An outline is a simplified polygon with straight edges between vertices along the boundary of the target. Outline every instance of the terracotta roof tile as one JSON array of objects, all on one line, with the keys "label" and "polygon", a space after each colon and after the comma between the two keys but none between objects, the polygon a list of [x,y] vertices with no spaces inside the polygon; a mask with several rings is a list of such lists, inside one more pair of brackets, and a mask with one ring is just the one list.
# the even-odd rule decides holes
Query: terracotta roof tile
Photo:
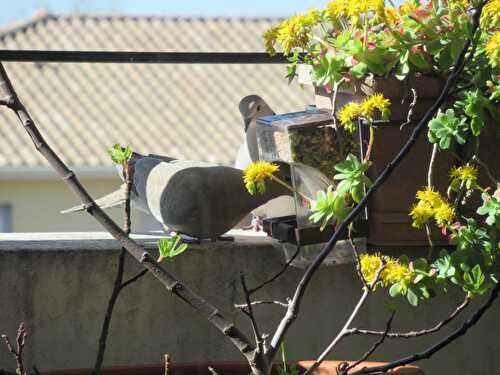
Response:
[{"label": "terracotta roof tile", "polygon": [[[310,93],[295,87],[289,88],[284,78],[284,66],[268,65],[173,65],[5,63],[6,67],[17,90],[48,140],[69,164],[76,166],[106,166],[111,164],[105,151],[114,143],[130,144],[137,152],[156,153],[187,159],[204,160],[228,164],[232,163],[243,137],[243,125],[238,110],[239,99],[248,94],[259,94],[278,112],[301,110],[311,101]],[[277,23],[278,19],[143,17],[119,16],[55,16],[40,13],[28,22],[0,30],[0,49],[19,49],[138,51],[263,52],[261,35],[268,28]],[[46,163],[34,150],[29,138],[11,112],[2,107],[0,111],[0,167],[42,166]]]}]

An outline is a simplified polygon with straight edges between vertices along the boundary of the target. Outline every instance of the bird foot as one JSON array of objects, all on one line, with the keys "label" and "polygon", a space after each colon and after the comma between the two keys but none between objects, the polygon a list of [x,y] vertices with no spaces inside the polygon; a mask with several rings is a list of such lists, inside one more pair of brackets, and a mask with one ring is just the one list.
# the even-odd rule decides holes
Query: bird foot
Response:
[{"label": "bird foot", "polygon": [[214,242],[218,240],[218,241],[229,242],[234,242],[235,240],[236,239],[232,236],[227,235],[223,235],[218,237],[217,237]]},{"label": "bird foot", "polygon": [[194,237],[190,236],[185,234],[179,233],[179,235],[184,243],[191,244],[199,244],[204,240]]},{"label": "bird foot", "polygon": [[258,216],[254,216],[251,223],[252,229],[257,232],[259,232],[263,230],[263,221],[262,217]]}]

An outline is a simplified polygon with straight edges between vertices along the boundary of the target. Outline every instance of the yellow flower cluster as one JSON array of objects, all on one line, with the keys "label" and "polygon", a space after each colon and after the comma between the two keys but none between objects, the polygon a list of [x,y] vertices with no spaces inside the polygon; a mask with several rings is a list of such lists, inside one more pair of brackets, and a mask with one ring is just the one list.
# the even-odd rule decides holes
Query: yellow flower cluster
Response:
[{"label": "yellow flower cluster", "polygon": [[500,0],[490,0],[484,5],[481,15],[481,26],[484,28],[494,27],[498,27],[500,22]]},{"label": "yellow flower cluster", "polygon": [[396,283],[401,283],[404,291],[412,280],[413,274],[407,266],[400,263],[400,261],[394,258],[377,253],[375,254],[362,254],[360,257],[361,272],[368,285],[374,282],[376,275],[382,264],[382,260],[384,263],[384,269],[380,272],[379,281],[375,284],[387,287]]},{"label": "yellow flower cluster", "polygon": [[339,120],[344,127],[351,132],[355,130],[355,126],[353,120],[359,117],[362,117],[372,121],[375,110],[381,111],[383,117],[385,117],[389,114],[390,100],[385,98],[382,94],[376,93],[366,98],[362,103],[357,103],[351,102],[342,107],[339,113]]},{"label": "yellow flower cluster", "polygon": [[496,31],[491,37],[486,45],[485,50],[485,52],[489,59],[490,64],[494,67],[496,67],[500,66],[500,31]]},{"label": "yellow flower cluster", "polygon": [[399,7],[399,13],[402,15],[411,15],[415,13],[418,7],[418,5],[415,0],[409,0],[405,2]]},{"label": "yellow flower cluster", "polygon": [[270,177],[279,170],[279,166],[265,161],[258,161],[251,164],[245,169],[243,175],[243,179],[247,190],[252,196],[258,191],[261,195],[266,191],[265,180]]},{"label": "yellow flower cluster", "polygon": [[459,167],[453,167],[450,171],[450,177],[452,181],[457,180],[460,182],[465,182],[468,186],[473,186],[477,183],[478,173],[478,169],[476,166],[468,165],[464,165]]},{"label": "yellow flower cluster", "polygon": [[290,18],[283,21],[277,26],[266,31],[263,35],[266,49],[269,54],[274,55],[276,52],[274,45],[278,43],[282,46],[284,54],[288,54],[295,48],[306,49],[309,41],[312,28],[320,21],[320,15],[317,9],[313,8],[312,7],[306,15],[302,14],[295,15]]},{"label": "yellow flower cluster", "polygon": [[331,20],[334,21],[343,17],[351,19],[353,24],[357,24],[361,15],[363,14],[367,17],[369,12],[380,14],[384,14],[384,0],[359,0],[355,1],[345,0],[333,0],[327,4],[326,10]]},{"label": "yellow flower cluster", "polygon": [[434,218],[440,227],[451,224],[451,223],[455,217],[455,210],[446,199],[442,197],[440,193],[433,189],[433,187],[427,187],[423,190],[419,190],[416,195],[418,201],[412,208],[409,215],[412,217],[413,221],[412,226],[416,228],[420,228],[432,218]]}]

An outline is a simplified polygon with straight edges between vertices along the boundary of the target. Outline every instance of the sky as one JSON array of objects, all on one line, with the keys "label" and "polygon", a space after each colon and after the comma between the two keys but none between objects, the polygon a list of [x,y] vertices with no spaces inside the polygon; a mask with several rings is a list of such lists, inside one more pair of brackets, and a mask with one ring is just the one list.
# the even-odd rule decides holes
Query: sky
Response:
[{"label": "sky", "polygon": [[169,15],[192,16],[283,16],[306,11],[310,6],[324,7],[328,0],[220,0],[0,0],[0,26],[21,19],[29,17],[39,9],[43,9],[55,14],[66,14],[75,12],[84,13],[113,14],[142,15]]}]

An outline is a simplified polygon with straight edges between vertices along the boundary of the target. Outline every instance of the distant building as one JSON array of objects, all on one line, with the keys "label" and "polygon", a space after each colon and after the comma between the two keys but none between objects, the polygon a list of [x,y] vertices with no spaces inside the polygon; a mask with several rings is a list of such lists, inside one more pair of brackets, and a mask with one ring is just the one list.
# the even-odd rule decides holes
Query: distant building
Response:
[{"label": "distant building", "polygon": [[[173,65],[4,63],[20,96],[52,146],[75,171],[95,198],[117,188],[119,181],[106,151],[113,143],[130,144],[136,152],[163,154],[184,159],[203,160],[231,165],[243,138],[243,124],[238,111],[238,101],[247,94],[260,94],[278,113],[303,110],[311,100],[309,91],[288,87],[284,65]],[[268,18],[192,18],[72,15],[56,16],[40,12],[30,19],[0,28],[0,49],[132,51],[157,51],[254,52],[263,51],[262,33],[280,20]],[[59,214],[60,210],[79,202],[55,175],[34,148],[27,134],[10,111],[2,107],[0,111],[0,231],[76,231],[101,229],[90,216],[84,214],[65,216]],[[149,219],[136,214],[133,225],[136,231],[152,227]],[[120,219],[121,210],[114,210],[113,217]]]}]

